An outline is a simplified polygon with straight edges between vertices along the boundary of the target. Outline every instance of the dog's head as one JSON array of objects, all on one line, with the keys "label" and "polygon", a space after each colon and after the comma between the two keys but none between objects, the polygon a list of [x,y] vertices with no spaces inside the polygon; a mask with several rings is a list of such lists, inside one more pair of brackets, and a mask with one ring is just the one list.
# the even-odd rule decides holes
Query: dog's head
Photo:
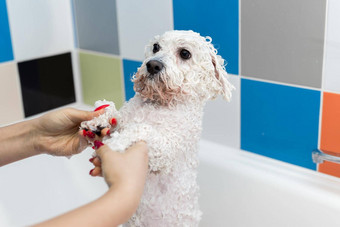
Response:
[{"label": "dog's head", "polygon": [[221,56],[217,55],[217,51],[211,43],[211,37],[203,37],[192,31],[169,31],[160,36],[156,36],[145,48],[145,60],[133,78],[134,86],[135,91],[141,95],[144,99],[164,105],[172,105],[178,102],[183,102],[194,99],[203,101],[214,98],[218,95],[222,95],[225,99],[229,101],[231,97],[231,92],[234,88],[227,80],[227,73],[224,66],[224,61]]}]

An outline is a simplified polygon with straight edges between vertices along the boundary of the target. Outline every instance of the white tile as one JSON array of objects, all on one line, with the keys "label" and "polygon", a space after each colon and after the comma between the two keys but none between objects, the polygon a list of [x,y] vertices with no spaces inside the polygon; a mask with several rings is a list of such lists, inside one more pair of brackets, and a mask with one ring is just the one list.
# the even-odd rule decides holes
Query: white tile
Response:
[{"label": "white tile", "polygon": [[172,0],[165,0],[161,1],[157,0],[133,1],[117,0],[118,28],[119,33],[120,51],[122,57],[134,60],[144,60],[144,47],[155,35],[159,35],[169,30],[173,30],[173,23]]},{"label": "white tile", "polygon": [[72,13],[70,0],[32,0],[28,1],[24,0],[7,0],[11,32],[15,59],[19,61],[55,54],[68,51],[74,47],[74,43],[72,21]]},{"label": "white tile", "polygon": [[24,116],[23,113],[23,108],[20,88],[19,81],[19,77],[17,68],[16,64],[12,62],[12,63],[1,64],[0,67],[0,110],[1,114],[0,121],[0,126],[12,123],[16,121],[22,120]]},{"label": "white tile", "polygon": [[233,76],[229,76],[229,81],[235,86],[236,90],[233,91],[232,96],[231,102],[229,103],[220,97],[218,99],[210,101],[206,104],[203,120],[203,127],[202,138],[208,140],[225,145],[237,148],[240,148],[240,77],[232,75]]},{"label": "white tile", "polygon": [[328,4],[327,27],[325,51],[324,76],[323,84],[323,88],[328,91],[340,92],[340,33],[339,25],[340,21],[340,13],[339,15],[340,7],[340,0],[328,0]]}]

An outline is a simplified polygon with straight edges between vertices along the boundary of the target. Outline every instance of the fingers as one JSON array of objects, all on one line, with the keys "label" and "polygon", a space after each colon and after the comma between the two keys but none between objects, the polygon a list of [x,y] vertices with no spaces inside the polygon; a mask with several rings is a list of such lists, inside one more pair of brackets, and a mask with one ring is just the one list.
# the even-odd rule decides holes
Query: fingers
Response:
[{"label": "fingers", "polygon": [[99,140],[100,139],[99,135],[97,135],[93,132],[89,130],[83,129],[84,130],[79,130],[79,134],[85,138],[92,142],[96,140]]},{"label": "fingers", "polygon": [[92,176],[102,176],[101,161],[99,157],[94,157],[89,160],[94,166],[94,168],[90,170],[89,174]]},{"label": "fingers", "polygon": [[96,157],[92,158],[92,162],[90,158],[90,160],[95,167],[101,167],[101,161],[99,157]]},{"label": "fingers", "polygon": [[101,130],[101,135],[102,137],[106,136],[110,136],[111,132],[109,128],[105,128]]},{"label": "fingers", "polygon": [[94,112],[90,111],[86,111],[80,110],[73,108],[67,108],[66,110],[65,108],[65,113],[69,119],[75,122],[80,122],[90,120],[94,118],[95,117],[97,117],[105,112],[104,108]]},{"label": "fingers", "polygon": [[[95,167],[91,170],[89,174],[92,176],[102,176],[102,170],[101,165],[102,165],[100,157],[102,157],[104,151],[102,151],[107,149],[106,147],[108,146],[105,146],[104,145],[101,141],[96,141],[98,140],[94,141],[94,149],[96,149],[96,154],[99,156],[95,157],[94,157],[89,160]],[[103,145],[104,147],[102,149]]]},{"label": "fingers", "polygon": [[[117,120],[116,118],[112,118],[107,121],[109,121],[108,123],[112,126],[109,128],[105,128],[98,126],[96,127],[97,129],[93,131],[86,128],[83,128],[80,133],[82,135],[86,138],[92,142],[95,140],[100,140],[103,138],[101,137],[110,136],[111,132],[116,128],[117,124]],[[87,112],[91,114],[97,113],[101,114],[104,110],[105,108],[109,106],[110,105],[102,105],[94,110],[94,112]]]},{"label": "fingers", "polygon": [[115,128],[117,125],[117,119],[115,118],[113,118],[109,120],[110,125],[111,123],[112,128]]},{"label": "fingers", "polygon": [[96,176],[102,176],[102,171],[101,167],[95,167],[94,169],[90,170],[89,175],[90,173],[90,175],[95,177]]},{"label": "fingers", "polygon": [[102,142],[98,141],[95,141],[95,143],[94,147],[99,158],[102,158],[106,151],[107,153],[107,151],[111,149],[106,145],[105,146]]}]

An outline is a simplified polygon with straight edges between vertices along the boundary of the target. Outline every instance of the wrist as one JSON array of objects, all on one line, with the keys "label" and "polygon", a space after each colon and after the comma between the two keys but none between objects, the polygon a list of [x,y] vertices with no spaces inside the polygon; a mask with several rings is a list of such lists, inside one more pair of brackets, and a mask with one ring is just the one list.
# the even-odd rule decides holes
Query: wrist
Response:
[{"label": "wrist", "polygon": [[139,185],[135,183],[124,181],[126,182],[116,183],[109,188],[109,191],[119,193],[130,200],[132,202],[136,203],[137,206],[139,202],[144,190],[144,185]]},{"label": "wrist", "polygon": [[30,134],[29,138],[32,149],[34,153],[38,154],[42,154],[44,150],[44,146],[42,141],[42,137],[41,133],[39,129],[39,120],[35,119],[33,119],[29,121],[30,125]]},{"label": "wrist", "polygon": [[115,185],[111,186],[105,196],[109,196],[111,202],[115,202],[120,201],[120,204],[119,209],[122,216],[121,215],[122,220],[119,221],[120,224],[125,223],[135,212],[140,202],[142,194],[140,191],[133,188],[129,185],[125,185],[121,184],[122,185]]},{"label": "wrist", "polygon": [[2,154],[0,161],[0,166],[26,158],[33,156],[38,154],[35,148],[35,135],[36,133],[34,129],[32,121],[25,121],[20,123],[14,124],[0,129],[0,135],[1,133],[0,141],[1,145],[0,149],[0,153]]}]

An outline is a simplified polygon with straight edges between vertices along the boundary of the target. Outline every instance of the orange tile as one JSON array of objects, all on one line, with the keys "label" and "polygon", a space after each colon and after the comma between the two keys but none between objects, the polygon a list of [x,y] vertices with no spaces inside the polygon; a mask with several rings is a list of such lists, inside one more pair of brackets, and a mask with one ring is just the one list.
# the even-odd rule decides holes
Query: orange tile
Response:
[{"label": "orange tile", "polygon": [[326,174],[332,175],[338,177],[340,177],[340,164],[332,163],[334,162],[329,162],[325,161],[324,163],[320,164],[319,163],[318,171]]},{"label": "orange tile", "polygon": [[320,149],[325,152],[330,151],[328,152],[340,153],[340,95],[332,93],[324,92],[323,97],[322,119],[321,128],[321,138]]}]

